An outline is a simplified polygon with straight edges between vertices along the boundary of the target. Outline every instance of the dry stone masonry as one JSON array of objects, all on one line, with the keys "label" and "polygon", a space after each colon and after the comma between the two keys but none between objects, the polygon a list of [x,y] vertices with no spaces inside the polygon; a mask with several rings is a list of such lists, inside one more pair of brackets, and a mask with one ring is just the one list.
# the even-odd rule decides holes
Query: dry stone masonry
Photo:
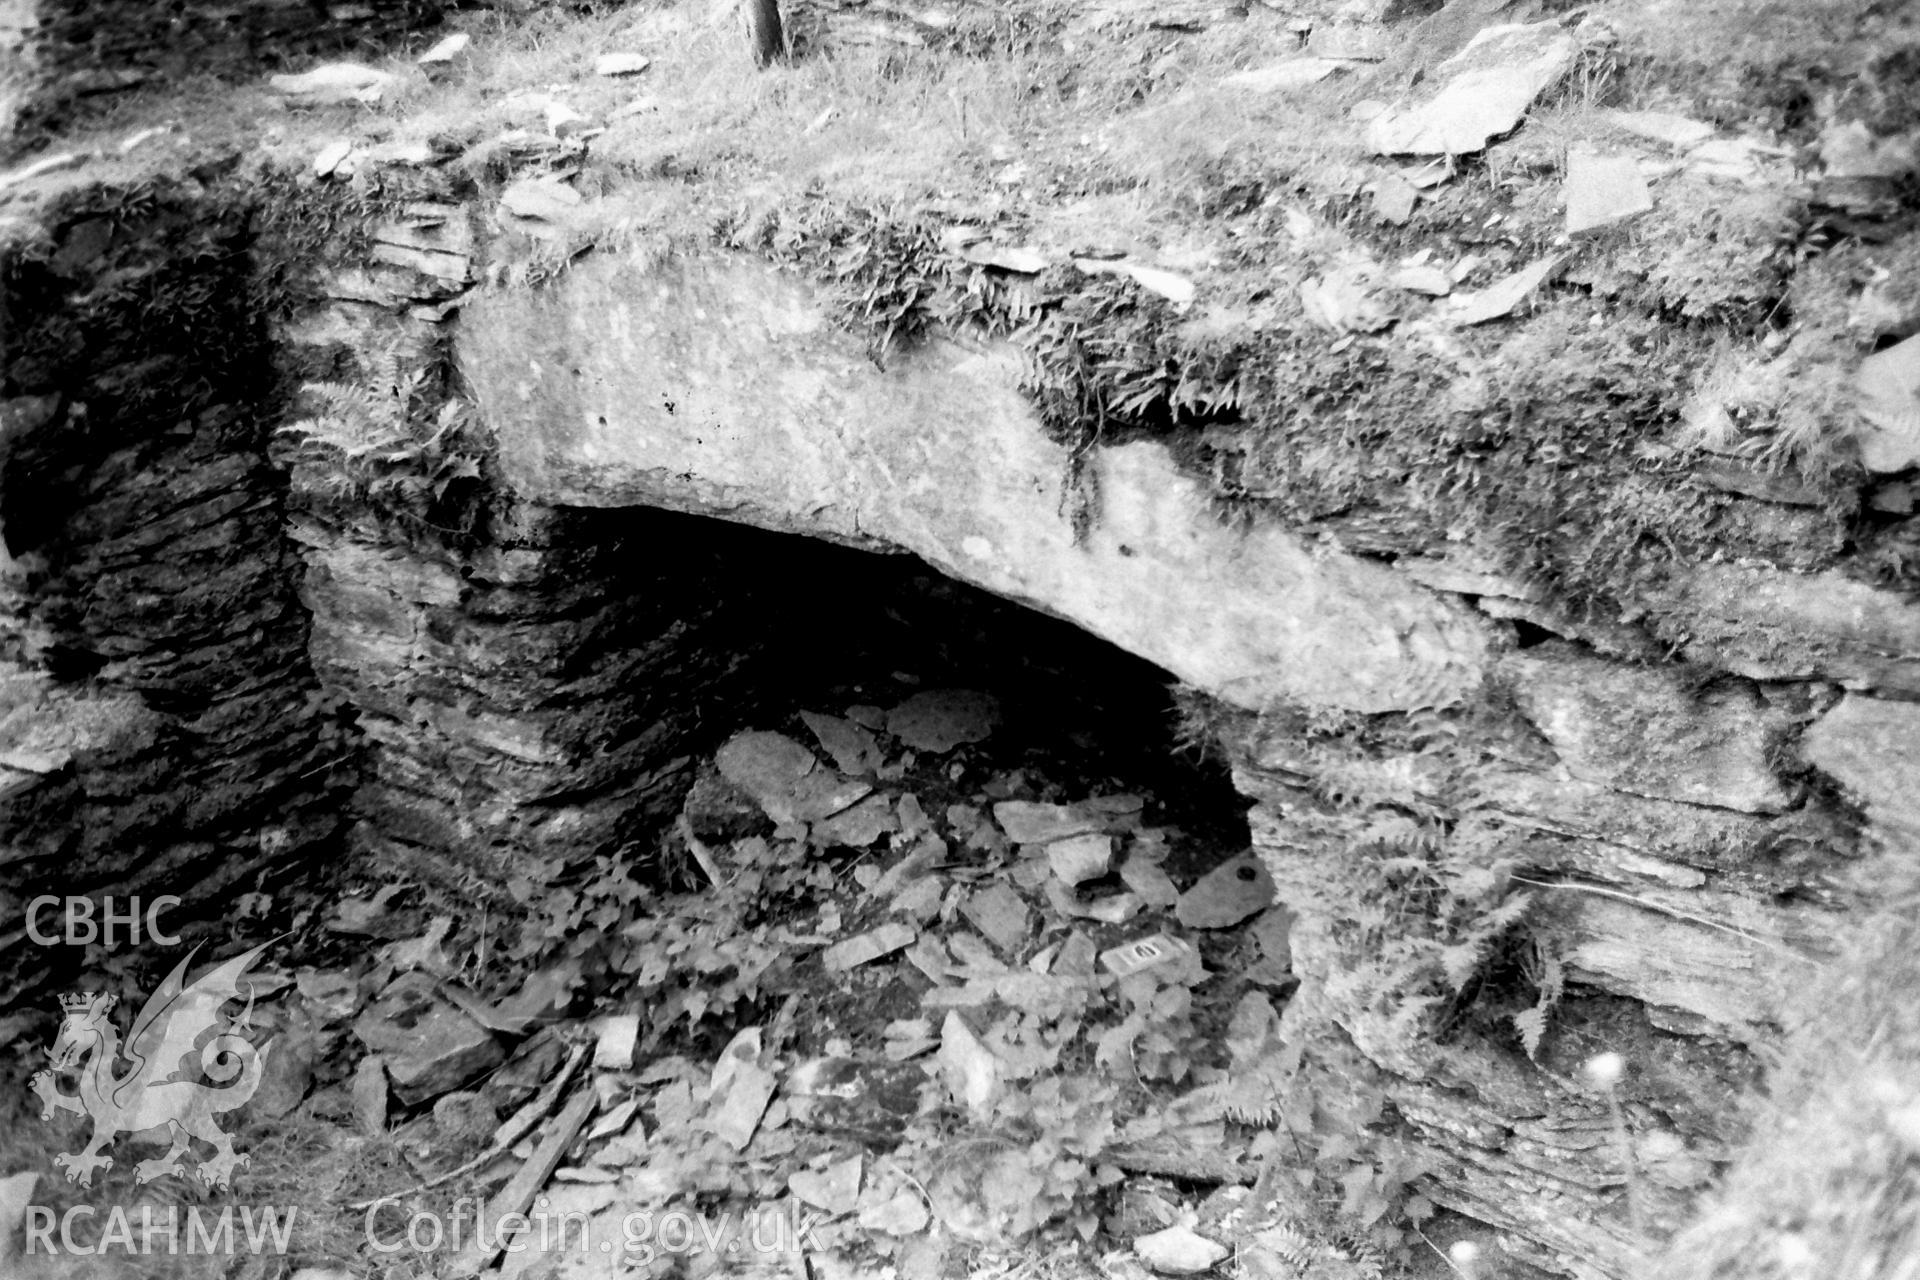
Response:
[{"label": "dry stone masonry", "polygon": [[[582,197],[558,179],[485,173],[423,144],[251,161],[132,191],[82,180],[0,226],[6,338],[1,399],[0,916],[45,885],[221,897],[302,863],[344,856],[461,886],[510,914],[512,891],[590,859],[641,859],[695,782],[688,761],[727,740],[796,608],[823,609],[755,556],[767,531],[924,561],[946,575],[1098,635],[1187,685],[1250,808],[1253,853],[1296,918],[1285,1032],[1340,1087],[1367,1094],[1425,1172],[1423,1195],[1510,1232],[1529,1261],[1584,1280],[1632,1276],[1646,1238],[1678,1231],[1743,1136],[1743,1106],[1781,1032],[1785,997],[1836,950],[1883,859],[1910,858],[1920,831],[1920,612],[1907,583],[1847,572],[1849,549],[1793,550],[1832,527],[1789,482],[1730,464],[1697,480],[1765,553],[1676,561],[1624,609],[1569,606],[1446,534],[1405,549],[1309,534],[1274,519],[1223,520],[1204,477],[1159,439],[1084,450],[1048,436],[1010,347],[940,332],[879,362],[812,283],[742,252],[594,251],[529,284],[509,259],[547,214]],[[43,63],[72,94],[142,76],[150,58],[246,57],[426,22],[439,6],[408,3],[190,5],[161,42],[154,12],[86,2],[41,5]],[[1478,148],[1512,119],[1429,121],[1412,108],[1377,117],[1374,149],[1422,156]],[[1570,37],[1523,27],[1532,52],[1516,112],[1573,57]],[[1366,59],[1371,26],[1316,28],[1316,58]],[[45,980],[13,935],[0,935],[1,991]],[[1900,515],[1899,459],[1882,450],[1868,500]],[[1629,1064],[1617,1086],[1581,1076],[1600,1052]],[[1462,39],[1449,73],[1472,74],[1485,50]],[[1343,291],[1331,272],[1313,295],[1336,320]],[[381,197],[334,219],[345,183]],[[1647,613],[1689,619],[1685,636],[1643,627]]]}]

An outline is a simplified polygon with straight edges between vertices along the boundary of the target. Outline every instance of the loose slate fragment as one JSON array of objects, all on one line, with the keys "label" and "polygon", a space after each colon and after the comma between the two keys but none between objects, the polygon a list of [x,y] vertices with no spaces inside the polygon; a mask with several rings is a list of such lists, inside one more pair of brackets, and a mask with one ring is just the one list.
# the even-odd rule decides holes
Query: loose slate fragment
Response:
[{"label": "loose slate fragment", "polygon": [[723,1096],[705,1118],[708,1129],[737,1151],[743,1150],[750,1142],[776,1091],[777,1079],[773,1074],[752,1061],[741,1061],[734,1067]]},{"label": "loose slate fragment", "polygon": [[1290,937],[1294,919],[1293,913],[1284,906],[1276,904],[1268,908],[1250,928],[1250,932],[1260,945],[1263,957],[1282,968],[1291,968]]},{"label": "loose slate fragment", "polygon": [[843,1215],[853,1212],[858,1206],[863,1157],[857,1153],[820,1171],[799,1170],[789,1175],[788,1186],[798,1200],[834,1215]]},{"label": "loose slate fragment", "polygon": [[832,757],[837,768],[848,774],[870,773],[883,762],[883,756],[874,733],[851,720],[820,713],[801,711],[800,716],[821,746]]},{"label": "loose slate fragment", "polygon": [[1179,309],[1191,304],[1196,296],[1196,288],[1192,281],[1173,272],[1124,260],[1116,261],[1080,257],[1073,260],[1076,267],[1086,274],[1116,274],[1127,275],[1143,288],[1169,300]]},{"label": "loose slate fragment", "polygon": [[517,217],[551,222],[564,220],[568,213],[583,202],[580,193],[562,180],[552,178],[519,179],[505,187],[501,196],[501,206]]},{"label": "loose slate fragment", "polygon": [[830,971],[843,971],[866,963],[909,946],[917,936],[915,930],[902,922],[889,922],[869,932],[837,943],[822,953],[823,964]]},{"label": "loose slate fragment", "polygon": [[1229,75],[1222,82],[1222,86],[1248,93],[1263,94],[1291,92],[1317,83],[1350,62],[1344,59],[1303,56],[1289,59]]},{"label": "loose slate fragment", "polygon": [[592,1026],[595,1036],[593,1065],[598,1070],[626,1070],[632,1066],[639,1033],[639,1015],[635,1013],[621,1013],[596,1019]]},{"label": "loose slate fragment", "polygon": [[1549,278],[1564,260],[1565,254],[1553,254],[1477,292],[1453,295],[1453,309],[1446,317],[1456,326],[1469,326],[1505,317]]},{"label": "loose slate fragment", "polygon": [[1047,858],[1054,875],[1067,885],[1074,886],[1105,876],[1112,868],[1113,838],[1103,834],[1083,834],[1050,843],[1046,847]]},{"label": "loose slate fragment", "polygon": [[1396,226],[1404,225],[1411,217],[1419,197],[1418,189],[1414,185],[1398,175],[1387,175],[1371,185],[1375,213],[1384,221]]},{"label": "loose slate fragment", "polygon": [[1110,793],[1089,797],[1080,802],[1080,807],[1088,811],[1116,818],[1124,818],[1140,814],[1145,806],[1145,797],[1134,793]]},{"label": "loose slate fragment", "polygon": [[1030,914],[1024,902],[1004,884],[998,882],[972,894],[961,908],[961,913],[1002,952],[1012,954],[1025,941],[1030,923]]},{"label": "loose slate fragment", "polygon": [[1257,855],[1249,853],[1228,861],[1204,877],[1183,894],[1176,906],[1176,918],[1189,928],[1224,928],[1237,924],[1271,904],[1274,893],[1274,882]]},{"label": "loose slate fragment", "polygon": [[873,1203],[862,1206],[858,1219],[861,1229],[902,1237],[918,1235],[926,1229],[930,1216],[925,1204],[917,1192],[910,1189],[901,1189],[884,1198],[876,1197]]},{"label": "loose slate fragment", "polygon": [[913,749],[940,754],[965,744],[981,741],[989,737],[1001,720],[998,700],[985,693],[971,690],[929,690],[914,695],[887,713],[886,730]]},{"label": "loose slate fragment", "polygon": [[1096,898],[1081,899],[1055,878],[1046,881],[1045,890],[1049,902],[1058,913],[1070,917],[1096,920],[1111,924],[1123,923],[1139,913],[1142,904],[1138,896],[1131,892]]},{"label": "loose slate fragment", "polygon": [[1134,854],[1122,864],[1119,874],[1123,883],[1140,896],[1143,903],[1149,908],[1162,909],[1175,905],[1180,895],[1172,880],[1160,865]]},{"label": "loose slate fragment", "polygon": [[351,140],[342,138],[334,140],[323,146],[317,154],[313,163],[313,170],[316,176],[325,177],[335,172],[349,156],[354,148]]},{"label": "loose slate fragment", "polygon": [[1862,462],[1869,471],[1881,474],[1903,470],[1920,462],[1920,334],[1863,359],[1856,376],[1856,393],[1865,428],[1858,433]]},{"label": "loose slate fragment", "polygon": [[873,844],[880,836],[899,829],[891,805],[885,795],[871,795],[846,810],[815,824],[812,833],[815,839],[823,845],[865,848]]},{"label": "loose slate fragment", "polygon": [[1349,266],[1335,266],[1323,276],[1311,277],[1300,285],[1298,291],[1302,306],[1308,318],[1336,332],[1345,333],[1375,333],[1393,323],[1394,316],[1371,288],[1371,272]]},{"label": "loose slate fragment", "polygon": [[1573,151],[1568,154],[1565,187],[1567,233],[1574,234],[1611,225],[1652,209],[1653,205],[1648,187],[1635,158],[1630,155],[1605,156],[1583,151]]},{"label": "loose slate fragment", "polygon": [[604,77],[622,77],[637,74],[646,70],[650,64],[650,59],[638,53],[617,51],[599,55],[595,62],[595,73]]},{"label": "loose slate fragment", "polygon": [[388,1083],[384,1063],[379,1054],[373,1054],[364,1058],[357,1064],[351,1086],[353,1121],[356,1131],[367,1136],[377,1136],[385,1132],[388,1107]]},{"label": "loose slate fragment", "polygon": [[1007,972],[1007,965],[981,940],[963,931],[957,931],[948,936],[947,944],[960,967],[958,975],[971,979],[986,975],[997,975]]},{"label": "loose slate fragment", "polygon": [[716,753],[715,762],[722,776],[748,794],[776,823],[822,820],[842,811],[871,792],[871,785],[822,770],[812,753],[799,743],[781,734],[765,731],[747,731],[735,735]]},{"label": "loose slate fragment", "polygon": [[1093,975],[1096,956],[1096,945],[1088,935],[1078,930],[1073,930],[1060,948],[1052,967],[1052,973],[1058,976],[1088,977]]},{"label": "loose slate fragment", "polygon": [[319,105],[355,101],[366,103],[376,102],[397,80],[393,74],[359,63],[342,62],[327,64],[299,74],[276,74],[268,78],[269,87],[276,92],[298,101]]},{"label": "loose slate fragment", "polygon": [[1033,275],[1045,270],[1052,260],[1043,253],[1030,247],[997,245],[990,242],[980,242],[967,245],[960,250],[960,256],[969,262],[1018,274]]},{"label": "loose slate fragment", "polygon": [[1686,157],[1686,169],[1689,174],[1705,178],[1734,180],[1746,185],[1758,185],[1762,180],[1764,162],[1785,158],[1785,151],[1749,137],[1714,138],[1692,149]]},{"label": "loose slate fragment", "polygon": [[1418,265],[1396,269],[1389,277],[1389,282],[1402,290],[1434,297],[1443,297],[1451,292],[1453,283],[1448,272],[1438,266]]},{"label": "loose slate fragment", "polygon": [[1650,111],[1628,111],[1616,110],[1601,113],[1601,119],[1627,132],[1679,149],[1692,147],[1713,136],[1715,129],[1711,124],[1674,114]]},{"label": "loose slate fragment", "polygon": [[892,911],[909,916],[923,923],[930,923],[940,912],[944,895],[944,885],[936,878],[928,876],[913,880],[892,897],[889,907]]},{"label": "loose slate fragment", "polygon": [[993,805],[994,816],[1009,840],[1019,844],[1045,844],[1077,835],[1103,831],[1107,824],[1105,817],[1076,806],[1009,800]]},{"label": "loose slate fragment", "polygon": [[490,1033],[439,995],[435,978],[416,970],[399,978],[355,1019],[354,1034],[360,1041],[383,1056],[394,1095],[411,1107],[462,1085],[503,1062],[506,1054]]},{"label": "loose slate fragment", "polygon": [[416,64],[423,66],[434,66],[450,63],[470,45],[471,37],[466,33],[456,33],[441,40],[416,58]]},{"label": "loose slate fragment", "polygon": [[844,778],[830,771],[823,770],[799,780],[787,796],[776,798],[767,805],[767,813],[776,823],[817,822],[841,813],[873,791],[872,785],[862,780]]},{"label": "loose slate fragment", "polygon": [[639,1097],[631,1097],[615,1106],[594,1123],[588,1134],[589,1141],[597,1141],[620,1134],[631,1124],[640,1104]]},{"label": "loose slate fragment", "polygon": [[1134,1252],[1147,1266],[1162,1274],[1173,1275],[1197,1274],[1208,1270],[1227,1257],[1231,1251],[1225,1246],[1201,1236],[1184,1226],[1176,1225],[1134,1240]]},{"label": "loose slate fragment", "polygon": [[1458,155],[1481,151],[1490,140],[1513,130],[1541,92],[1560,78],[1572,63],[1576,45],[1571,35],[1555,21],[1529,25],[1511,24],[1490,27],[1478,32],[1466,48],[1436,68],[1434,79],[1447,79],[1441,91],[1423,104],[1389,109],[1370,122],[1366,136],[1367,146],[1378,155]]},{"label": "loose slate fragment", "polygon": [[956,1012],[949,1010],[943,1023],[941,1034],[942,1045],[937,1056],[942,1078],[952,1095],[966,1107],[976,1120],[983,1121],[989,1118],[1000,1087],[1000,1068],[997,1059],[979,1040]]}]

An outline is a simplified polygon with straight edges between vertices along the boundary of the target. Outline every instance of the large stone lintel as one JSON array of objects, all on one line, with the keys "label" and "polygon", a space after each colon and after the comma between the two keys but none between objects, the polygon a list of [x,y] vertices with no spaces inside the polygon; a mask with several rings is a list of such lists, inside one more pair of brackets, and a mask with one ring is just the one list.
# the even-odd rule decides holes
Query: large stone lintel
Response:
[{"label": "large stone lintel", "polygon": [[1229,702],[1253,709],[1287,701],[1374,712],[1455,702],[1478,687],[1492,629],[1469,611],[1378,565],[1308,545],[1277,528],[1231,529],[1211,512],[1208,491],[1152,441],[1098,449],[1086,461],[1096,517],[1083,539],[1065,516],[1069,450],[1047,438],[1020,389],[1017,352],[936,338],[877,367],[857,339],[833,326],[821,301],[797,280],[761,264],[728,260],[680,261],[647,267],[613,257],[587,261],[545,291],[499,290],[475,296],[459,320],[457,355],[496,439],[504,477],[523,498],[565,506],[660,506],[879,549],[909,550],[952,576],[1074,622]]}]

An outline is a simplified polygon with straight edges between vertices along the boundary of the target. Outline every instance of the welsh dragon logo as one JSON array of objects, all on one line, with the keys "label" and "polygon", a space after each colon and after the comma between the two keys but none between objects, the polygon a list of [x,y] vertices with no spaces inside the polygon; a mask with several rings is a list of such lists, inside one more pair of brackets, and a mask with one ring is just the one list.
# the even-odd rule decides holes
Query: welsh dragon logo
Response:
[{"label": "welsh dragon logo", "polygon": [[[111,1169],[114,1160],[103,1152],[123,1132],[149,1143],[172,1142],[166,1154],[136,1164],[136,1180],[142,1184],[167,1174],[185,1174],[183,1162],[196,1138],[214,1148],[214,1156],[198,1159],[197,1177],[210,1188],[228,1186],[233,1171],[249,1163],[214,1119],[245,1104],[257,1090],[271,1045],[257,1049],[242,1033],[250,1029],[253,990],[246,984],[246,1006],[237,1017],[223,1017],[221,1007],[242,997],[241,976],[268,944],[263,944],[209,970],[189,985],[184,978],[194,952],[189,952],[143,1005],[123,1045],[110,1015],[117,998],[84,992],[60,997],[64,1018],[50,1053],[52,1068],[35,1073],[28,1086],[43,1102],[43,1121],[59,1110],[89,1116],[95,1127],[83,1151],[55,1156],[68,1181],[90,1187],[95,1170]],[[61,1093],[55,1073],[78,1069],[77,1092]],[[129,1064],[123,1074],[115,1073],[118,1058]]]}]

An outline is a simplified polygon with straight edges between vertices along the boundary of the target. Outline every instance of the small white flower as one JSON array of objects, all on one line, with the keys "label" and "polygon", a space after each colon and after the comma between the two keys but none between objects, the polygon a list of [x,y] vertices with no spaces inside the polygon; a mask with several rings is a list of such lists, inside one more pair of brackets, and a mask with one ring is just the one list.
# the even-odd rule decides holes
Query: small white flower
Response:
[{"label": "small white flower", "polygon": [[1459,1273],[1471,1280],[1477,1275],[1476,1268],[1481,1252],[1480,1247],[1472,1240],[1460,1240],[1451,1245],[1447,1252],[1448,1260]]}]

